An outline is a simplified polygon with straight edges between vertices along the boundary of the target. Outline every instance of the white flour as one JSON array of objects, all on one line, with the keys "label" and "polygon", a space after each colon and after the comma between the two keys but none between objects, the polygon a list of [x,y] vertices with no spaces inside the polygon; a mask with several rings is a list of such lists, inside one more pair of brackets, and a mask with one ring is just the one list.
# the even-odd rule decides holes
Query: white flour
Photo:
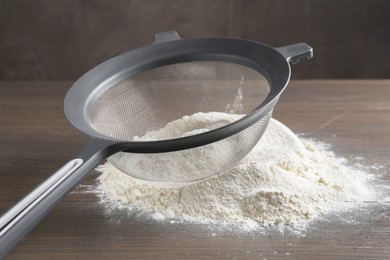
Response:
[{"label": "white flour", "polygon": [[[251,152],[237,166],[222,174],[188,186],[173,188],[162,188],[126,175],[107,163],[100,168],[103,173],[99,178],[98,190],[102,192],[104,200],[111,204],[116,204],[140,211],[156,219],[163,220],[167,218],[205,223],[209,222],[234,223],[245,229],[250,229],[262,225],[268,225],[302,223],[330,210],[337,208],[341,209],[346,202],[356,202],[373,199],[373,192],[367,187],[365,176],[360,172],[348,167],[334,157],[333,153],[328,151],[312,141],[298,137],[285,126],[272,118],[265,133],[260,141]],[[174,120],[169,126],[178,130],[185,128],[185,132],[193,131],[188,126],[176,125]],[[202,116],[217,119],[218,115],[209,113]],[[193,129],[199,129],[195,121],[187,120],[191,122]],[[196,120],[200,116],[196,114],[188,118]],[[194,161],[198,155],[194,154]]]},{"label": "white flour", "polygon": [[[142,154],[117,153],[109,159],[110,163],[122,171],[134,177],[139,177],[140,179],[164,182],[187,182],[202,179],[213,175],[227,169],[231,168],[237,158],[237,147],[251,147],[252,139],[245,135],[244,130],[241,133],[208,145],[197,148],[168,153]],[[185,116],[168,124],[164,127],[156,131],[147,132],[143,137],[134,136],[133,141],[156,141],[189,136],[206,132],[226,125],[239,119],[244,115],[236,115],[214,112],[212,113],[197,113],[190,116]],[[240,158],[246,154],[245,152]]]}]

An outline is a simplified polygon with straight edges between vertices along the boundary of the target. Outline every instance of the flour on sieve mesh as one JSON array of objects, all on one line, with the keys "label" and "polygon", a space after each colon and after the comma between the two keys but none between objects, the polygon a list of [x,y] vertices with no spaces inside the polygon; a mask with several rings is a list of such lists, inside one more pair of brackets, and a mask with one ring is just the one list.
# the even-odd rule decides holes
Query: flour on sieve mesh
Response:
[{"label": "flour on sieve mesh", "polygon": [[[182,150],[178,152],[142,154],[136,154],[122,153],[114,155],[114,161],[113,165],[120,165],[119,168],[133,176],[138,176],[148,180],[162,180],[174,182],[182,182],[186,180],[196,180],[204,178],[214,174],[215,170],[225,169],[226,165],[231,163],[231,159],[237,157],[237,147],[250,147],[252,140],[243,134],[237,134],[208,145],[191,149]],[[140,137],[135,136],[132,141],[153,141],[170,139],[189,136],[209,131],[229,124],[239,119],[244,115],[233,115],[224,113],[214,112],[212,113],[197,113],[190,116],[185,116],[168,124],[159,130],[151,131]]]},{"label": "flour on sieve mesh", "polygon": [[[142,181],[128,176],[107,163],[99,168],[103,172],[100,176],[98,188],[106,202],[132,208],[159,219],[175,219],[206,223],[212,222],[227,223],[237,223],[242,227],[248,229],[261,225],[270,225],[299,223],[314,218],[320,214],[339,207],[347,202],[356,202],[373,199],[374,194],[367,184],[366,177],[362,172],[352,169],[336,158],[333,153],[323,148],[315,142],[307,139],[297,137],[291,130],[275,119],[271,119],[269,126],[260,141],[248,155],[235,167],[217,176],[183,187],[169,188],[159,187],[146,181]],[[199,128],[197,122],[231,117],[232,122],[237,119],[237,115],[231,115],[216,113],[206,113],[187,116],[185,120],[173,121],[170,125],[171,131],[190,132]],[[193,154],[193,160],[197,159],[198,154]],[[154,167],[158,170],[158,161]]]}]

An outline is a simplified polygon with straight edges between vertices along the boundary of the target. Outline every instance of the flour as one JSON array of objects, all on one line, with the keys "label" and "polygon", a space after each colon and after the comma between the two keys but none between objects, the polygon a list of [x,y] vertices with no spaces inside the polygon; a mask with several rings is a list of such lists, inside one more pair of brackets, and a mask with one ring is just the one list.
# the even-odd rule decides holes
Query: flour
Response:
[{"label": "flour", "polygon": [[[245,135],[245,130],[240,133],[211,144],[196,148],[166,153],[146,154],[140,154],[118,153],[108,159],[117,168],[130,175],[141,179],[154,181],[165,182],[184,182],[193,181],[205,178],[230,168],[238,159],[237,147],[241,147],[241,150],[246,147],[252,147],[252,139]],[[237,115],[215,112],[206,114],[201,112],[189,116],[185,116],[168,124],[159,130],[147,132],[143,137],[134,136],[133,141],[154,141],[185,137],[206,132],[224,126],[240,119],[244,115]],[[245,153],[239,159],[246,155]]]},{"label": "flour", "polygon": [[[130,209],[134,208],[158,220],[170,219],[183,220],[204,223],[214,222],[223,223],[235,223],[244,229],[251,229],[260,226],[301,223],[314,218],[319,215],[336,209],[342,210],[346,202],[356,202],[373,199],[374,193],[368,188],[364,174],[347,166],[335,157],[333,153],[325,149],[316,142],[298,137],[285,126],[272,118],[268,127],[260,141],[248,155],[233,168],[221,174],[187,186],[172,188],[157,187],[149,182],[133,178],[121,172],[108,163],[100,167],[102,173],[99,178],[98,189],[107,203],[120,205]],[[212,118],[216,121],[219,116],[213,113],[199,115],[195,114],[188,118],[197,118],[202,121]],[[194,130],[186,125],[175,125],[175,120],[169,126],[178,129],[181,135]],[[231,120],[236,120],[237,116],[231,114]],[[193,154],[193,159],[197,160],[198,154]],[[196,129],[210,129],[205,126]]]}]

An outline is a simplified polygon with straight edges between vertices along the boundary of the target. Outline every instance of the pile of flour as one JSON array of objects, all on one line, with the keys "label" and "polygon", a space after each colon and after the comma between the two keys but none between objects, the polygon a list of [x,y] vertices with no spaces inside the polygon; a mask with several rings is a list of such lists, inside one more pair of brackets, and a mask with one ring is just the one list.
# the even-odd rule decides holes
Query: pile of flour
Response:
[{"label": "pile of flour", "polygon": [[[349,167],[335,157],[333,153],[327,150],[313,141],[298,137],[285,126],[273,118],[260,141],[248,155],[235,167],[221,174],[187,186],[179,187],[159,187],[152,183],[133,178],[121,172],[108,163],[100,167],[101,173],[98,188],[106,202],[141,212],[159,220],[170,219],[183,220],[204,223],[214,222],[236,224],[246,229],[269,225],[302,223],[330,210],[342,210],[346,204],[373,199],[374,194],[368,187],[364,174]],[[218,119],[218,114],[212,113],[207,113],[200,116],[196,114],[186,117],[187,124],[196,127],[196,121],[200,118],[213,118]],[[184,128],[183,120],[178,120],[179,124],[175,125],[176,120],[170,123],[170,127]],[[194,154],[193,160],[197,160],[198,154]],[[233,121],[237,115],[231,115]],[[193,131],[186,128],[186,132]]]},{"label": "pile of flour", "polygon": [[[173,152],[144,154],[117,153],[109,158],[110,163],[117,168],[130,175],[141,179],[162,182],[187,182],[202,179],[218,173],[222,170],[232,168],[239,159],[246,155],[248,148],[254,145],[252,138],[248,138],[247,131],[243,131],[238,134],[233,135],[227,138],[211,144],[200,147]],[[244,115],[236,115],[224,113],[214,112],[212,113],[197,113],[190,116],[186,116],[169,123],[161,129],[155,131],[151,131],[140,137],[136,135],[132,141],[154,141],[185,137],[203,133],[222,127],[240,119]],[[241,147],[242,156],[237,160],[238,155],[237,147]]]}]

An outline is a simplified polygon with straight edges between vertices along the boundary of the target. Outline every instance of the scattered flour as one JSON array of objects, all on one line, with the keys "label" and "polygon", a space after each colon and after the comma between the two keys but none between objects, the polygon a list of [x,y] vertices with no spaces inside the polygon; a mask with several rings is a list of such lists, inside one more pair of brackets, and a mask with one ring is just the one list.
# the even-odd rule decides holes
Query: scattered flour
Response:
[{"label": "scattered flour", "polygon": [[[374,192],[367,187],[365,174],[347,166],[330,152],[314,141],[298,137],[289,129],[275,119],[271,119],[268,127],[260,141],[248,155],[235,167],[221,174],[187,186],[172,188],[157,187],[149,182],[133,178],[121,172],[107,162],[99,168],[103,172],[99,177],[98,191],[102,194],[104,200],[111,204],[119,205],[140,211],[157,220],[172,219],[191,221],[205,223],[214,222],[232,224],[236,223],[244,229],[251,229],[261,226],[302,223],[330,210],[343,209],[345,202],[357,202],[373,199]],[[193,131],[186,126],[177,126],[183,128],[185,132]],[[200,117],[195,114],[189,117]],[[211,112],[209,117],[215,117]],[[175,127],[175,121],[170,125]],[[208,117],[207,113],[201,117]]]}]

